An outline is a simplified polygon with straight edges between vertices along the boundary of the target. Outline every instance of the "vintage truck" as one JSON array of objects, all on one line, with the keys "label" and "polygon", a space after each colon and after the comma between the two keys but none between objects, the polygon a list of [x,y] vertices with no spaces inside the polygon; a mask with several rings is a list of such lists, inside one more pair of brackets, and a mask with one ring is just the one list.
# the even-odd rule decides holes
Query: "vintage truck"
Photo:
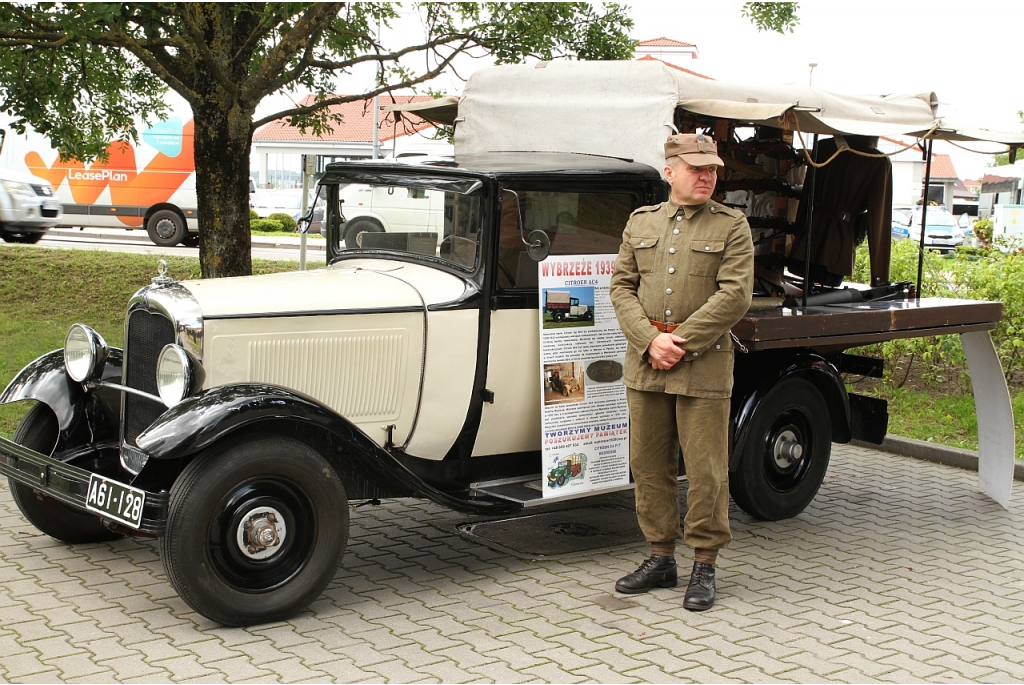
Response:
[{"label": "vintage truck", "polygon": [[580,303],[579,298],[572,297],[570,291],[552,290],[546,290],[545,294],[544,311],[550,314],[553,321],[557,323],[564,321],[593,320],[593,311],[588,305]]},{"label": "vintage truck", "polygon": [[[740,172],[723,181],[744,182],[760,153],[804,165],[791,134],[893,133],[971,137],[936,120],[933,98],[846,98],[804,88],[764,88],[700,80],[657,63],[579,63],[503,67],[481,70],[470,79],[464,97],[419,114],[456,124],[456,158],[332,164],[320,180],[327,250],[326,268],[265,276],[177,282],[161,273],[127,302],[123,350],[111,348],[85,324],[72,325],[64,347],[33,360],[0,394],[0,403],[35,400],[11,440],[0,439],[0,468],[23,515],[42,532],[69,543],[95,542],[127,535],[157,536],[167,576],[184,601],[204,616],[228,625],[245,625],[281,619],[307,606],[331,580],[346,548],[350,501],[416,496],[471,515],[503,515],[556,500],[531,486],[547,476],[540,459],[542,373],[539,365],[538,262],[550,255],[615,254],[632,210],[665,200],[667,188],[660,174],[662,141],[673,130],[706,132]],[[982,489],[1006,506],[1012,481],[1013,429],[1005,383],[988,332],[1002,316],[1000,303],[917,299],[908,285],[888,283],[886,261],[872,265],[876,283],[843,291],[773,271],[802,294],[795,303],[770,292],[756,293],[757,306],[733,329],[738,341],[732,413],[731,492],[737,504],[756,518],[776,520],[797,515],[812,501],[827,470],[832,442],[883,439],[887,418],[884,401],[847,393],[843,373],[880,375],[882,362],[845,353],[848,349],[891,338],[961,333],[979,396]],[[388,188],[440,208],[441,221],[390,235],[388,242],[348,241],[345,202],[355,187]],[[790,239],[773,233],[793,209],[776,202],[780,215],[753,228],[769,269]]]}]

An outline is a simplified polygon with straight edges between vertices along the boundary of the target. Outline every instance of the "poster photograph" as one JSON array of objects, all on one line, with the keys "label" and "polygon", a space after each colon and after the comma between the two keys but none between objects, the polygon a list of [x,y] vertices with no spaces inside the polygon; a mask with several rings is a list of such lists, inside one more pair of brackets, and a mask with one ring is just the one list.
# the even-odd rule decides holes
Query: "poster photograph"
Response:
[{"label": "poster photograph", "polygon": [[618,325],[609,297],[609,285],[616,255],[551,256],[538,265],[541,362],[539,371],[542,401],[542,487],[544,497],[562,497],[620,487],[629,483],[628,445],[629,421],[622,372],[627,343]]}]

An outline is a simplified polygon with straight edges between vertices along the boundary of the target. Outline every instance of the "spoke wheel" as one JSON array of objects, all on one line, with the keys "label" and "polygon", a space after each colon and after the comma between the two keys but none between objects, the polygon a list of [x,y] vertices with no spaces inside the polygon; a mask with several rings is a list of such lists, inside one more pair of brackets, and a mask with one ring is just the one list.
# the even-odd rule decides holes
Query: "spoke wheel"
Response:
[{"label": "spoke wheel", "polygon": [[167,528],[160,544],[168,577],[185,602],[202,615],[226,625],[249,625],[283,619],[308,606],[323,590],[335,572],[344,551],[348,533],[348,503],[342,484],[330,464],[318,453],[299,441],[270,435],[262,435],[239,439],[199,455],[180,475],[171,490]]},{"label": "spoke wheel", "polygon": [[831,421],[825,400],[813,384],[801,378],[786,378],[778,383],[763,398],[751,419],[744,443],[738,446],[740,457],[736,472],[730,475],[730,492],[737,505],[753,517],[765,520],[778,520],[796,516],[808,506],[818,491],[826,473],[831,451]]},{"label": "spoke wheel", "polygon": [[[25,518],[42,532],[61,541],[72,544],[108,541],[117,539],[122,536],[104,527],[99,517],[70,507],[57,500],[12,479],[8,479],[9,487],[14,501]],[[19,424],[13,436],[14,442],[43,454],[51,455],[58,441],[59,430],[56,417],[51,409],[43,403],[38,403],[27,413]]]}]

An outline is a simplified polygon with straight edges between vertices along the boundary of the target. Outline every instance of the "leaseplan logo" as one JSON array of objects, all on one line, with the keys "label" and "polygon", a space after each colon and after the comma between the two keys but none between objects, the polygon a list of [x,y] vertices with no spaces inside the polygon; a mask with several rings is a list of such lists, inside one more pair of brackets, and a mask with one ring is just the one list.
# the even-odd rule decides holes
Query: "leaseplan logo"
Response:
[{"label": "leaseplan logo", "polygon": [[[147,207],[168,201],[194,171],[194,155],[193,151],[194,123],[191,119],[183,124],[181,120],[172,118],[158,124],[142,133],[143,142],[156,149],[157,153],[142,170],[138,170],[134,147],[121,141],[112,142],[107,148],[108,158],[106,162],[97,161],[88,167],[77,159],[62,162],[58,159],[48,166],[37,152],[29,152],[25,157],[25,162],[32,174],[47,179],[56,190],[64,182],[68,183],[75,205],[94,205],[104,190],[109,188],[110,205]],[[117,216],[125,226],[142,226],[142,217]]]}]

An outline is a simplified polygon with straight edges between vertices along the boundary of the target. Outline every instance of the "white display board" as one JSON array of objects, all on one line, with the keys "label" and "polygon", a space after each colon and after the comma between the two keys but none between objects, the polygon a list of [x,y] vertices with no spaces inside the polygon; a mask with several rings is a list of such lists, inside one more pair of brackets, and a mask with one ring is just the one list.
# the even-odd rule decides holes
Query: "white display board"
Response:
[{"label": "white display board", "polygon": [[538,264],[542,416],[542,484],[544,497],[562,497],[624,485],[629,482],[629,418],[622,373],[627,344],[616,319],[609,296],[609,284],[617,255],[552,256]]}]

